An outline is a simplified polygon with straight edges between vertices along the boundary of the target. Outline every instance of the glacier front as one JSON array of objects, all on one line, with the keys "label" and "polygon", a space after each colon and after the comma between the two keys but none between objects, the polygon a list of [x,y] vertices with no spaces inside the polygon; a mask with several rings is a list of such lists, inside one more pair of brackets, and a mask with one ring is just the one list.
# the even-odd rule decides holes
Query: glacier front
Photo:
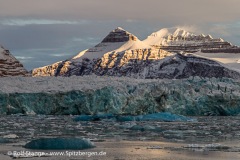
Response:
[{"label": "glacier front", "polygon": [[191,77],[187,79],[168,80],[160,79],[134,79],[123,77],[100,77],[92,75],[80,77],[75,76],[69,77],[41,77],[35,78],[31,77],[3,78],[0,79],[0,114],[14,114],[18,113],[27,114],[45,114],[60,115],[71,114],[75,115],[80,114],[90,114],[92,115],[105,113],[128,115],[138,115],[155,113],[160,112],[169,112],[174,114],[178,114],[191,116],[198,115],[238,115],[240,112],[240,81],[227,78],[209,78]]}]

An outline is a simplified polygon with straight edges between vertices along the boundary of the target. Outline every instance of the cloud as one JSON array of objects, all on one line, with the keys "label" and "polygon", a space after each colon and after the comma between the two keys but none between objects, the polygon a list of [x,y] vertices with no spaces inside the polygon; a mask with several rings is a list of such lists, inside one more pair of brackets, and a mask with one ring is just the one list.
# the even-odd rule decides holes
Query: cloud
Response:
[{"label": "cloud", "polygon": [[126,22],[129,23],[137,22],[137,20],[131,19],[126,19]]},{"label": "cloud", "polygon": [[0,0],[0,17],[5,18],[17,17],[20,18],[32,18],[55,19],[71,20],[80,19],[103,20],[123,20],[154,21],[158,21],[162,23],[165,23],[170,21],[188,23],[195,23],[218,22],[230,21],[239,19],[240,9],[239,11],[240,0],[230,0],[226,1],[222,0],[153,0],[146,1],[142,0],[123,0],[119,1],[109,0],[89,0],[85,1],[81,0],[72,0],[68,1],[64,0],[40,0],[42,1],[34,0]]},{"label": "cloud", "polygon": [[77,21],[56,20],[44,19],[3,19],[5,20],[0,20],[0,22],[2,25],[17,26],[35,25],[45,25],[62,24],[70,24],[68,25],[75,24],[86,24],[89,22],[85,20]]},{"label": "cloud", "polygon": [[80,42],[84,42],[86,40],[82,38],[73,38],[72,41]]},{"label": "cloud", "polygon": [[14,56],[19,60],[25,60],[32,59],[34,57],[30,57],[20,56]]},{"label": "cloud", "polygon": [[58,57],[62,57],[69,56],[69,54],[65,53],[54,53],[56,54],[52,54],[49,56]]},{"label": "cloud", "polygon": [[198,27],[194,25],[183,25],[179,26],[176,26],[176,28],[182,29],[186,31],[198,34],[197,32],[200,32]]}]

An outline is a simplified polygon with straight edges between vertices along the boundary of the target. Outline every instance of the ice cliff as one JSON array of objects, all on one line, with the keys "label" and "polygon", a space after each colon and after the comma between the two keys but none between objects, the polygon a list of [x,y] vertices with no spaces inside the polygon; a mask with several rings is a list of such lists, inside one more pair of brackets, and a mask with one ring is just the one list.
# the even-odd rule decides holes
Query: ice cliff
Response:
[{"label": "ice cliff", "polygon": [[104,113],[137,115],[167,111],[175,114],[188,115],[238,115],[240,112],[240,81],[226,78],[207,78],[191,77],[187,79],[175,80],[149,80],[125,78],[88,76],[80,77],[73,76],[69,78],[61,77],[53,77],[27,78],[21,77],[13,79],[9,78],[0,78],[0,113],[5,114],[19,113],[28,114],[99,114]]}]

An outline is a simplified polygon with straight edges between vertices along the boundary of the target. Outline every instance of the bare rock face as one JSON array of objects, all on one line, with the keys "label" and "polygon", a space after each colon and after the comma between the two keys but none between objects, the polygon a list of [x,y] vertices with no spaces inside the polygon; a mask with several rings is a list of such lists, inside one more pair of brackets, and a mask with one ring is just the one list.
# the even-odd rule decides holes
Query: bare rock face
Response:
[{"label": "bare rock face", "polygon": [[[37,70],[33,70],[33,75],[36,76],[42,75],[47,76],[70,76],[74,75],[79,76],[95,74],[101,76],[105,75],[114,76],[123,76],[145,78],[145,73],[147,73],[147,68],[152,61],[164,59],[164,58],[173,54],[163,50],[157,50],[153,48],[151,49],[142,49],[128,50],[123,52],[113,53],[107,53],[102,57],[98,59],[90,60],[86,58],[80,62],[72,61],[66,61],[59,63],[55,63],[55,64],[40,68]],[[140,69],[144,73],[140,73]],[[55,72],[48,72],[53,70]],[[144,72],[144,67],[146,69]]]},{"label": "bare rock face", "polygon": [[[193,56],[187,56],[178,54],[164,58],[156,59],[151,59],[146,55],[151,54],[151,50],[143,50],[138,52],[147,58],[136,57],[131,59],[132,54],[130,52],[126,52],[122,54],[117,54],[107,55],[101,59],[94,61],[90,61],[86,59],[83,60],[82,63],[74,63],[73,61],[67,71],[65,65],[68,62],[65,62],[58,66],[57,71],[59,72],[55,72],[54,76],[70,76],[74,75],[79,76],[90,75],[94,74],[100,76],[115,76],[120,77],[124,76],[133,78],[150,79],[161,79],[165,78],[170,79],[176,79],[187,78],[192,76],[207,77],[211,78],[212,77],[219,78],[226,77],[230,78],[239,79],[240,77],[240,73],[229,69],[223,66],[217,62],[207,59]],[[162,51],[163,53],[168,54],[166,51]]]},{"label": "bare rock face", "polygon": [[135,41],[137,40],[137,37],[130,33],[119,27],[117,28],[111,32],[103,39],[102,43],[111,42],[120,42]]},{"label": "bare rock face", "polygon": [[28,72],[27,71],[23,66],[9,51],[9,50],[4,49],[1,45],[0,50],[0,77],[15,76],[27,76]]}]

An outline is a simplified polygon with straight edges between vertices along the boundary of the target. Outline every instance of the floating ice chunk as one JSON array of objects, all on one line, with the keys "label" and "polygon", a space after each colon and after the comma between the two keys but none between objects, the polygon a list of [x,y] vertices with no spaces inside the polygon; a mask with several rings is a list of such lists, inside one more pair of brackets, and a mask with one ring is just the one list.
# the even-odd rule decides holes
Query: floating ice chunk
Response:
[{"label": "floating ice chunk", "polygon": [[20,137],[15,134],[10,134],[8,135],[3,136],[3,138],[10,139],[15,139]]},{"label": "floating ice chunk", "polygon": [[169,113],[170,112],[161,112],[159,113],[150,114],[146,115],[143,115],[142,118],[139,118],[143,121],[149,121],[153,120],[160,121],[192,121],[193,119],[183,116]]},{"label": "floating ice chunk", "polygon": [[228,146],[216,143],[217,144],[208,144],[204,146],[205,148],[212,149],[220,149],[218,150],[225,149],[230,149],[230,147]]},{"label": "floating ice chunk", "polygon": [[203,145],[197,144],[189,144],[185,147],[183,148],[203,148]]},{"label": "floating ice chunk", "polygon": [[120,128],[130,129],[131,128],[136,125],[138,125],[134,122],[126,122],[128,123],[124,123],[123,125],[116,124],[115,126],[119,127]]},{"label": "floating ice chunk", "polygon": [[221,146],[221,144],[207,144],[203,147],[208,148],[216,148]]},{"label": "floating ice chunk", "polygon": [[204,148],[205,150],[208,149],[228,149],[231,147],[227,146],[221,144],[215,143],[211,144],[189,144],[183,148]]},{"label": "floating ice chunk", "polygon": [[153,126],[149,125],[145,125],[142,127],[146,130],[154,130],[157,129]]},{"label": "floating ice chunk", "polygon": [[65,149],[78,150],[91,148],[95,147],[93,143],[89,140],[88,139],[72,138],[40,138],[42,139],[37,139],[30,142],[25,145],[24,147],[30,149],[35,149],[52,150],[58,150]]}]

